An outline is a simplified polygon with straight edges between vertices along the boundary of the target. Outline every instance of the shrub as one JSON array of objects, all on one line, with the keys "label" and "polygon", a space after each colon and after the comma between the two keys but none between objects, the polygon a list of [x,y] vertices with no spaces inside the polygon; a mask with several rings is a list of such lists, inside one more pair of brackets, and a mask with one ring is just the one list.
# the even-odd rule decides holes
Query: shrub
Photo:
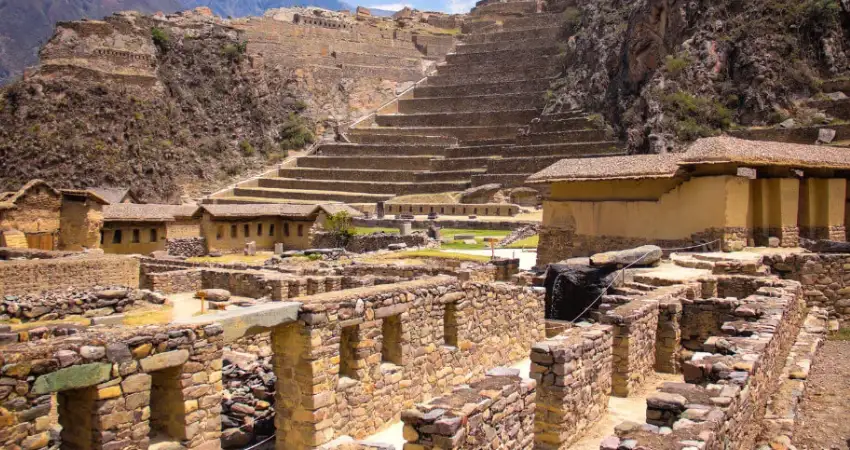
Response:
[{"label": "shrub", "polygon": [[726,130],[732,126],[733,111],[728,108],[718,101],[702,97],[694,96],[686,92],[678,91],[662,98],[664,109],[670,112],[673,120],[677,135],[680,139],[688,141],[703,137],[713,136],[719,134],[720,130]]},{"label": "shrub", "polygon": [[152,39],[155,45],[163,52],[167,52],[169,45],[170,37],[166,31],[160,28],[155,27],[151,29],[151,33]]},{"label": "shrub", "polygon": [[300,149],[309,144],[315,143],[315,137],[312,131],[308,128],[306,120],[302,117],[293,112],[291,112],[286,123],[283,124],[280,130],[280,137],[279,143],[281,150],[287,150]]},{"label": "shrub", "polygon": [[256,150],[252,144],[248,140],[240,141],[239,146],[241,152],[243,156],[249,157],[255,155]]},{"label": "shrub", "polygon": [[563,21],[562,22],[562,29],[565,37],[573,36],[577,31],[581,23],[581,11],[575,7],[567,7],[562,14]]},{"label": "shrub", "polygon": [[341,211],[331,215],[326,219],[325,226],[328,232],[331,232],[336,247],[344,247],[349,241],[354,234],[354,230],[352,226],[352,216],[346,211]]},{"label": "shrub", "polygon": [[666,58],[665,65],[666,71],[672,75],[675,75],[681,72],[689,66],[691,62],[687,55],[679,56],[668,55]]},{"label": "shrub", "polygon": [[233,43],[227,44],[222,48],[222,55],[232,61],[241,61],[242,57],[246,51],[247,47],[247,42],[241,42],[234,44]]}]

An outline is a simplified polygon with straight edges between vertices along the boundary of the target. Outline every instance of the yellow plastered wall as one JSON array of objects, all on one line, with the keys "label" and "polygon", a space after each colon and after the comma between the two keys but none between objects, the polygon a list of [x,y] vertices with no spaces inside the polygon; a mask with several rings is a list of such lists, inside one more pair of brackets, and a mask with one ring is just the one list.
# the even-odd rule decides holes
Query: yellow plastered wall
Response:
[{"label": "yellow plastered wall", "polygon": [[825,178],[806,178],[801,183],[799,195],[799,214],[798,219],[800,227],[824,227],[845,225],[845,208],[847,200],[847,184],[845,179]]},{"label": "yellow plastered wall", "polygon": [[797,225],[799,200],[800,183],[798,179],[790,178],[771,178],[769,179],[757,179],[751,181],[752,190],[753,226],[759,228],[770,228],[793,227]]},{"label": "yellow plastered wall", "polygon": [[62,206],[61,196],[44,186],[36,186],[26,192],[15,204],[17,208],[0,211],[0,229],[7,230],[15,229],[25,233],[58,233],[60,226],[61,204]]},{"label": "yellow plastered wall", "polygon": [[[273,250],[275,243],[283,243],[286,249],[305,249],[310,247],[309,231],[315,222],[311,220],[298,221],[273,217],[268,217],[239,220],[216,220],[208,214],[204,214],[201,223],[201,233],[206,239],[208,251],[233,252],[243,251],[246,242],[255,241],[258,250]],[[258,225],[262,225],[262,234],[258,235]],[[246,225],[249,229],[246,237],[245,230]],[[273,225],[274,233],[269,233]],[[301,231],[299,235],[299,226]]]},{"label": "yellow plastered wall", "polygon": [[[693,178],[661,194],[662,189],[671,187],[669,183],[640,183],[635,180],[555,183],[552,187],[551,201],[544,202],[543,225],[554,228],[574,229],[577,235],[631,237],[651,239],[682,239],[711,228],[742,227],[752,227],[752,204],[749,179],[731,176]],[[616,200],[608,201],[594,193],[597,183],[602,183],[604,187]],[[593,200],[570,198],[586,192]],[[658,200],[638,200],[654,194],[659,194]],[[624,196],[630,196],[636,198],[623,200]]]},{"label": "yellow plastered wall", "polygon": [[[141,222],[137,223],[115,222],[106,222],[104,226],[101,246],[105,253],[124,254],[147,254],[156,251],[165,250],[166,244],[166,226],[164,222]],[[116,238],[116,232],[120,230],[120,242],[115,242]],[[134,235],[134,230],[138,230],[138,242],[135,242]],[[151,233],[154,229],[155,236]]]},{"label": "yellow plastered wall", "polygon": [[189,220],[185,219],[180,219],[173,222],[168,222],[166,226],[167,238],[170,239],[200,237],[201,233],[200,219],[193,219]]},{"label": "yellow plastered wall", "polygon": [[62,203],[61,213],[59,246],[63,250],[79,251],[85,248],[100,248],[100,233],[103,226],[102,204],[90,201],[75,201],[67,200]]}]

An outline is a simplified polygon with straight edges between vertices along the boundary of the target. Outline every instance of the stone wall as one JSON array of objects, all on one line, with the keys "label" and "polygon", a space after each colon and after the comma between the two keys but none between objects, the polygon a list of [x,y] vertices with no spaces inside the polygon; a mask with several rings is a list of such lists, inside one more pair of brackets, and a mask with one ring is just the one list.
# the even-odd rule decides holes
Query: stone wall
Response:
[{"label": "stone wall", "polygon": [[[404,236],[379,232],[366,235],[353,235],[342,245],[347,251],[357,253],[363,253],[386,249],[391,245],[398,244],[404,244],[408,247],[421,247],[427,245],[429,240],[426,234],[421,232]],[[342,246],[333,233],[313,230],[311,230],[311,236],[312,240],[311,245],[314,248],[336,248]]]},{"label": "stone wall", "polygon": [[435,204],[427,203],[386,203],[385,208],[385,214],[423,214],[436,213],[442,215],[458,215],[467,216],[471,215],[486,216],[515,216],[519,211],[519,206],[512,204],[447,204],[439,203]]},{"label": "stone wall", "polygon": [[598,419],[605,413],[612,386],[613,340],[613,328],[607,325],[594,325],[588,328],[572,328],[553,338],[534,344],[531,354],[531,374],[538,384],[535,424],[535,448],[542,450],[567,449]]},{"label": "stone wall", "polygon": [[92,255],[78,258],[61,258],[42,260],[24,260],[0,261],[0,295],[14,295],[71,288],[83,289],[98,286],[116,285],[134,288],[139,287],[139,261],[133,258],[107,255]]},{"label": "stone wall", "polygon": [[798,282],[763,278],[763,285],[752,295],[740,300],[733,299],[740,304],[733,312],[732,320],[722,325],[723,335],[707,339],[701,351],[693,354],[684,363],[682,369],[686,383],[664,383],[657,392],[647,399],[647,426],[618,426],[618,436],[604,440],[601,448],[616,448],[622,445],[630,447],[673,448],[694,447],[709,450],[754,448],[756,439],[761,431],[761,420],[764,416],[768,400],[777,387],[786,363],[786,358],[797,336],[805,311],[802,290]]},{"label": "stone wall", "polygon": [[480,380],[486,369],[524,359],[530,344],[544,337],[543,296],[529,289],[500,283],[462,283],[451,277],[435,277],[397,284],[354,289],[302,298],[303,304],[298,322],[274,329],[272,337],[278,383],[277,439],[279,444],[295,450],[324,444],[342,435],[360,438],[378,431],[399,418],[402,410],[425,398],[442,394],[452,387]]},{"label": "stone wall", "polygon": [[68,316],[101,317],[123,312],[127,308],[143,302],[149,302],[160,305],[165,299],[160,296],[149,292],[118,286],[112,286],[94,289],[76,289],[70,288],[56,291],[17,295],[6,295],[0,298],[0,320],[17,319],[23,322],[39,320],[46,321],[64,318]]},{"label": "stone wall", "polygon": [[186,237],[182,238],[167,238],[165,248],[169,255],[188,257],[197,257],[207,255],[206,244],[206,239],[202,237]]},{"label": "stone wall", "polygon": [[763,261],[771,270],[785,278],[798,281],[802,284],[807,306],[824,308],[833,316],[845,323],[850,317],[850,254],[821,254],[803,253],[801,254],[776,254],[766,255]]},{"label": "stone wall", "polygon": [[[412,226],[416,229],[425,229],[432,225],[436,225],[444,228],[463,229],[507,230],[510,231],[524,225],[533,225],[533,222],[513,221],[490,221],[468,220],[441,220],[433,221],[420,219],[412,221]],[[400,220],[388,218],[380,219],[373,218],[369,219],[360,217],[352,219],[355,226],[370,227],[399,227],[401,222]]]},{"label": "stone wall", "polygon": [[505,369],[496,369],[489,372],[487,377],[468,386],[456,388],[452,393],[437,398],[402,413],[404,424],[405,447],[427,450],[532,450],[534,443],[536,382],[532,380],[523,380],[513,371]]},{"label": "stone wall", "polygon": [[615,396],[627,397],[654,371],[655,361],[655,350],[659,313],[658,300],[636,300],[606,312],[602,317],[602,322],[613,326],[613,360],[612,391]]},{"label": "stone wall", "polygon": [[[15,388],[0,390],[3,406],[0,410],[0,442],[3,448],[37,450],[52,448],[81,448],[147,450],[151,429],[161,431],[188,449],[219,449],[221,399],[223,387],[221,379],[222,327],[215,325],[186,327],[168,326],[150,326],[105,333],[97,328],[70,338],[54,339],[46,342],[18,344],[0,349],[0,362],[3,366],[4,385]],[[54,399],[58,400],[58,424],[62,426],[61,434],[51,433],[55,418],[51,415]]]},{"label": "stone wall", "polygon": [[194,292],[203,288],[202,273],[200,270],[178,270],[153,273],[148,273],[143,277],[142,286],[149,289],[166,294],[174,294],[179,293]]}]

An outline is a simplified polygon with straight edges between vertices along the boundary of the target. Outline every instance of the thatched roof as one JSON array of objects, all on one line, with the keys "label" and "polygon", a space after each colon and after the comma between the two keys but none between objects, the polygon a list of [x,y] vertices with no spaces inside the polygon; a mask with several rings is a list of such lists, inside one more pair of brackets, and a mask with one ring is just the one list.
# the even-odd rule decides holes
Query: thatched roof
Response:
[{"label": "thatched roof", "polygon": [[104,221],[109,222],[165,222],[172,221],[183,218],[190,218],[197,215],[199,208],[197,205],[178,205],[156,204],[119,204],[106,205],[103,210]]},{"label": "thatched roof", "polygon": [[138,203],[129,188],[123,187],[114,188],[112,187],[94,187],[89,189],[89,190],[104,199],[110,204],[117,204],[122,202],[125,197],[129,196],[133,199],[133,203]]},{"label": "thatched roof", "polygon": [[12,209],[16,208],[15,204],[19,198],[26,194],[26,192],[37,187],[42,186],[46,188],[55,195],[59,196],[61,194],[46,182],[39,179],[33,179],[21,187],[19,190],[10,192],[3,192],[0,196],[0,210],[5,209]]},{"label": "thatched roof", "polygon": [[528,179],[528,183],[537,184],[564,181],[576,181],[665,178],[675,176],[683,166],[727,163],[750,167],[760,167],[771,166],[796,168],[850,169],[850,150],[831,146],[794,144],[768,141],[753,141],[724,136],[698,139],[684,153],[659,155],[634,155],[628,156],[564,159],[533,175]]},{"label": "thatched roof", "polygon": [[79,197],[83,197],[94,201],[103,205],[109,204],[109,202],[105,199],[96,193],[89,190],[75,189],[61,189],[60,191],[63,196]]},{"label": "thatched roof", "polygon": [[564,159],[533,175],[528,180],[529,184],[548,183],[558,181],[579,181],[629,179],[668,178],[674,176],[679,169],[678,163],[681,158],[682,154],[667,154],[663,155],[644,155],[622,156],[590,158]]},{"label": "thatched roof", "polygon": [[348,205],[338,204],[313,205],[307,204],[288,204],[273,203],[269,204],[206,204],[201,207],[214,218],[237,218],[270,217],[310,218],[317,215],[322,211],[330,215],[342,211],[346,211],[353,216],[361,215],[358,211]]},{"label": "thatched roof", "polygon": [[700,139],[693,143],[684,154],[681,165],[732,163],[749,166],[778,166],[802,168],[850,169],[850,150],[837,147],[821,145],[807,145],[768,141],[755,141],[735,138],[727,136]]}]

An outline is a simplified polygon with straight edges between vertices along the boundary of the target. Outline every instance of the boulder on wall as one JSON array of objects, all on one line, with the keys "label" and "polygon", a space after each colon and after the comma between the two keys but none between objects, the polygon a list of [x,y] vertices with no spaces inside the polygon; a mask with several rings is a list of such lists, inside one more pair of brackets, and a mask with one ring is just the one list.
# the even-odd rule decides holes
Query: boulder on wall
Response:
[{"label": "boulder on wall", "polygon": [[221,289],[202,289],[197,292],[196,295],[197,298],[203,298],[208,301],[213,302],[225,302],[229,300],[232,294],[227,290]]},{"label": "boulder on wall", "polygon": [[614,267],[619,268],[627,266],[632,266],[643,267],[656,265],[661,259],[663,255],[663,251],[660,247],[653,245],[647,245],[639,247],[625,250],[613,251],[595,254],[590,257],[590,265],[595,266]]},{"label": "boulder on wall", "polygon": [[526,207],[537,207],[540,203],[540,195],[538,191],[534,189],[526,187],[519,187],[511,190],[509,195],[511,203]]},{"label": "boulder on wall", "polygon": [[460,203],[465,204],[477,204],[490,203],[494,201],[496,196],[502,188],[501,184],[492,183],[470,188],[462,192],[460,196]]},{"label": "boulder on wall", "polygon": [[819,253],[850,253],[850,242],[845,242],[826,240],[813,240],[802,238],[800,240],[800,246],[812,252]]}]

